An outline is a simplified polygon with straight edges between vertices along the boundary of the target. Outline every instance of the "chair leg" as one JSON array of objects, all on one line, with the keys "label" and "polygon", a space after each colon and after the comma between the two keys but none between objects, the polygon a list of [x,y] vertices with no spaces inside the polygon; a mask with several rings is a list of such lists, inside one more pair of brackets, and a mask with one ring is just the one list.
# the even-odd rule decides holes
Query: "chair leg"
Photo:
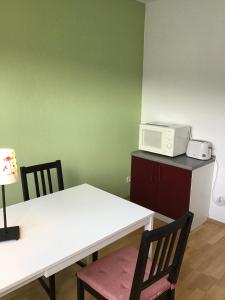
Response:
[{"label": "chair leg", "polygon": [[93,253],[92,256],[92,260],[93,262],[97,260],[98,260],[98,252],[97,251]]},{"label": "chair leg", "polygon": [[84,300],[84,289],[82,281],[77,277],[77,300]]},{"label": "chair leg", "polygon": [[167,293],[167,300],[174,300],[175,298],[175,289],[171,290],[170,289]]},{"label": "chair leg", "polygon": [[55,289],[55,275],[53,275],[49,277],[49,296],[50,300],[56,300]]},{"label": "chair leg", "polygon": [[160,295],[157,299],[160,300],[174,300],[175,298],[175,290],[169,290]]}]

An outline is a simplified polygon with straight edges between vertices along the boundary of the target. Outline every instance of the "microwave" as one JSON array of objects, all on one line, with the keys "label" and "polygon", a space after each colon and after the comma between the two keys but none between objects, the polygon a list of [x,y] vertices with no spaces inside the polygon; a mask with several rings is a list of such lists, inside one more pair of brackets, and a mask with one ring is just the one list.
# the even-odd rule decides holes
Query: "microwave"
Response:
[{"label": "microwave", "polygon": [[186,153],[188,142],[190,138],[191,127],[190,126],[168,123],[153,122],[140,125],[139,136],[139,149],[142,150],[155,153],[172,157],[180,155]]}]

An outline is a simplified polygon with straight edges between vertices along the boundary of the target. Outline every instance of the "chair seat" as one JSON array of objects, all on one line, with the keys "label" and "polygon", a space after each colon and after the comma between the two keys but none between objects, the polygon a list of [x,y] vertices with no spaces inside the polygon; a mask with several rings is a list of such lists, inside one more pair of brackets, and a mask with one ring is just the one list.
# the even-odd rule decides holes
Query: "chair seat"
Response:
[{"label": "chair seat", "polygon": [[[100,294],[104,297],[109,300],[128,300],[130,295],[131,288],[137,259],[138,253],[137,249],[131,247],[127,247],[120,250],[100,259],[92,264],[79,271],[77,275],[80,279],[86,283],[94,289]],[[167,290],[176,288],[176,287],[167,280],[168,276],[165,276],[153,284],[142,292],[140,299],[143,300],[151,300],[156,299],[160,295]],[[151,265],[151,261],[149,261],[146,270],[145,279],[147,279],[148,275]]]}]

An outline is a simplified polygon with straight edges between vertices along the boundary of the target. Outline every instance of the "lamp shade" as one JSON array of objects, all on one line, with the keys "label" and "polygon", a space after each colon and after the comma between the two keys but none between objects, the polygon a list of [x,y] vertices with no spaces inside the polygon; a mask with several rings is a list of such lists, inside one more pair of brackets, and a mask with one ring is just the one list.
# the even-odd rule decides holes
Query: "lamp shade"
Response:
[{"label": "lamp shade", "polygon": [[15,151],[12,149],[5,149],[0,148],[0,185],[4,185],[14,183],[17,181],[17,167]]}]

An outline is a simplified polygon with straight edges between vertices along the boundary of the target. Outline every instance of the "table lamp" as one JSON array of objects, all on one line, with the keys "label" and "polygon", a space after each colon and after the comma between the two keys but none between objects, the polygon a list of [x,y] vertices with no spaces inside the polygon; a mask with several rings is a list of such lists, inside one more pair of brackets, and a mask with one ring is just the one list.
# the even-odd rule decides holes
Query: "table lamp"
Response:
[{"label": "table lamp", "polygon": [[7,227],[6,211],[5,194],[5,185],[9,184],[14,183],[17,181],[17,168],[15,152],[13,149],[0,149],[0,184],[2,187],[2,204],[3,212],[4,228],[0,228],[0,242],[2,241],[15,240],[19,239],[19,226],[9,227]]}]

